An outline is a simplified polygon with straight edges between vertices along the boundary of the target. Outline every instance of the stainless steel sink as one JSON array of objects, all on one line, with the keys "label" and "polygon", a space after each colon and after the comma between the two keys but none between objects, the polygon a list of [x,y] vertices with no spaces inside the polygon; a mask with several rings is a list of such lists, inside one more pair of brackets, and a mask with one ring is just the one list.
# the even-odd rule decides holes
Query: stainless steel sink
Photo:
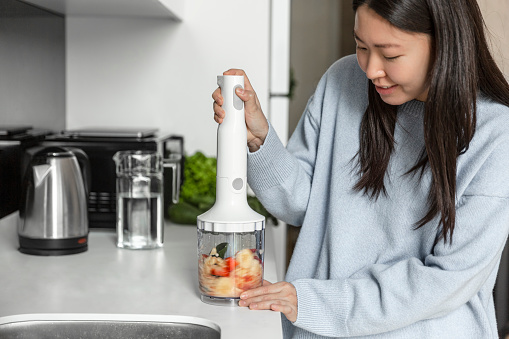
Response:
[{"label": "stainless steel sink", "polygon": [[200,318],[183,316],[122,315],[95,314],[30,314],[24,315],[0,317],[0,339],[75,339],[151,339],[155,338],[160,339],[166,338],[179,339],[220,339],[220,329],[218,325],[208,320]]}]

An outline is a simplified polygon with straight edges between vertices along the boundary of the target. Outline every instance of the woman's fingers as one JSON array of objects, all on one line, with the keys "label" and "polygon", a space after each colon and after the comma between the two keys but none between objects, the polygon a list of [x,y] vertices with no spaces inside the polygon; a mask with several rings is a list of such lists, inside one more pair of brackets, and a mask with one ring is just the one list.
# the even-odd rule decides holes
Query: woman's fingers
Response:
[{"label": "woman's fingers", "polygon": [[[260,103],[254,90],[247,76],[243,70],[239,69],[231,69],[224,72],[223,75],[240,75],[244,76],[244,89],[236,89],[236,93],[239,98],[244,101],[244,107],[247,132],[247,144],[251,152],[258,150],[264,142],[269,130],[269,126],[266,118],[262,111]],[[221,94],[221,89],[217,88],[212,95],[214,102],[213,106],[214,112],[214,120],[218,123],[222,123],[225,116],[225,111],[220,107],[224,104],[224,100]]]},{"label": "woman's fingers", "polygon": [[214,120],[218,123],[222,123],[225,116],[225,112],[222,108],[222,107],[217,104],[217,102],[214,102],[213,104],[214,116]]},{"label": "woman's fingers", "polygon": [[220,124],[223,120],[225,115],[225,111],[221,107],[223,103],[223,98],[221,94],[220,88],[218,88],[212,93],[212,97],[214,101],[213,103],[214,119],[216,122]]},{"label": "woman's fingers", "polygon": [[295,322],[297,318],[297,304],[295,299],[295,302],[284,299],[274,298],[269,298],[266,300],[254,302],[251,302],[247,307],[252,310],[270,310],[280,312],[286,316],[289,321]]},{"label": "woman's fingers", "polygon": [[221,89],[219,87],[212,93],[212,97],[216,103],[220,106],[222,106],[223,102],[223,98],[221,94]]},{"label": "woman's fingers", "polygon": [[297,319],[297,306],[292,304],[272,304],[271,306],[271,310],[283,313],[288,320],[294,323]]},{"label": "woman's fingers", "polygon": [[247,90],[253,91],[253,87],[252,87],[249,79],[244,70],[238,69],[230,69],[223,73],[223,75],[243,75],[244,77],[244,88]]},{"label": "woman's fingers", "polygon": [[276,300],[281,296],[277,293],[267,293],[269,294],[265,294],[248,298],[245,299],[241,299],[239,303],[240,306],[249,306],[254,303],[259,303],[265,301]]},{"label": "woman's fingers", "polygon": [[264,281],[264,284],[260,287],[241,293],[241,301],[239,302],[239,306],[244,306],[254,310],[273,310],[283,313],[292,322],[296,321],[297,315],[297,300],[296,289],[291,283],[285,282],[279,282],[274,284]]},{"label": "woman's fingers", "polygon": [[245,109],[249,112],[253,111],[258,110],[260,109],[259,104],[254,91],[252,90],[237,88],[236,91],[237,96],[245,102]]},{"label": "woman's fingers", "polygon": [[241,294],[241,299],[247,299],[258,296],[263,295],[265,295],[273,293],[278,293],[286,288],[290,287],[295,288],[290,283],[286,282],[278,282],[273,284],[265,280],[264,281],[261,287],[256,288],[246,291]]}]

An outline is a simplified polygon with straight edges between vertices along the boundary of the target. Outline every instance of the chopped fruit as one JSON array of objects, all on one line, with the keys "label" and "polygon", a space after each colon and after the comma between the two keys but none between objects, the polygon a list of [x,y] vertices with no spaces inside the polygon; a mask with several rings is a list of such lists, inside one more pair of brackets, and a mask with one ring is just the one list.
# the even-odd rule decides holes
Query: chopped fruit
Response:
[{"label": "chopped fruit", "polygon": [[233,256],[224,258],[226,252],[227,244],[223,243],[217,246],[221,248],[220,251],[214,247],[208,255],[202,255],[199,264],[199,272],[200,288],[203,294],[217,297],[238,298],[243,291],[261,286],[263,275],[263,262],[257,255],[256,249],[244,249],[238,252]]}]

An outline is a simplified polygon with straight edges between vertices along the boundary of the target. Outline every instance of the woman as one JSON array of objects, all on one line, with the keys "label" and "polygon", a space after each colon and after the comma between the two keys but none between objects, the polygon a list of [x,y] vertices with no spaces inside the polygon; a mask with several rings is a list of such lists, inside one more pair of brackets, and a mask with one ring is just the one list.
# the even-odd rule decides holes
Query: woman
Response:
[{"label": "woman", "polygon": [[[283,330],[286,338],[354,337],[371,338],[498,338],[492,294],[500,258],[509,230],[509,86],[488,52],[481,15],[476,0],[354,0],[356,54],[337,61],[322,78],[286,148],[264,117],[255,93],[247,79],[244,91],[237,91],[245,106],[249,153],[248,176],[251,187],[270,212],[290,224],[302,226],[285,281],[244,292],[239,304],[254,309],[269,309],[283,313]],[[219,88],[213,93],[215,120],[220,124],[224,116]],[[223,74],[245,74],[240,70],[229,70]]]}]

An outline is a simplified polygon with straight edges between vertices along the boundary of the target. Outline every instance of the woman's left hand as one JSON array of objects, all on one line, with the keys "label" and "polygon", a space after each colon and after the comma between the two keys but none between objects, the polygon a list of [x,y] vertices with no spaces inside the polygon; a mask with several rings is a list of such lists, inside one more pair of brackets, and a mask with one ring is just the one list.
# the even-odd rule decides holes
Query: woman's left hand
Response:
[{"label": "woman's left hand", "polygon": [[297,293],[295,287],[291,283],[285,282],[271,283],[265,280],[263,280],[263,286],[243,292],[240,297],[239,306],[248,307],[253,310],[271,310],[283,313],[289,321],[294,322],[297,320]]}]

